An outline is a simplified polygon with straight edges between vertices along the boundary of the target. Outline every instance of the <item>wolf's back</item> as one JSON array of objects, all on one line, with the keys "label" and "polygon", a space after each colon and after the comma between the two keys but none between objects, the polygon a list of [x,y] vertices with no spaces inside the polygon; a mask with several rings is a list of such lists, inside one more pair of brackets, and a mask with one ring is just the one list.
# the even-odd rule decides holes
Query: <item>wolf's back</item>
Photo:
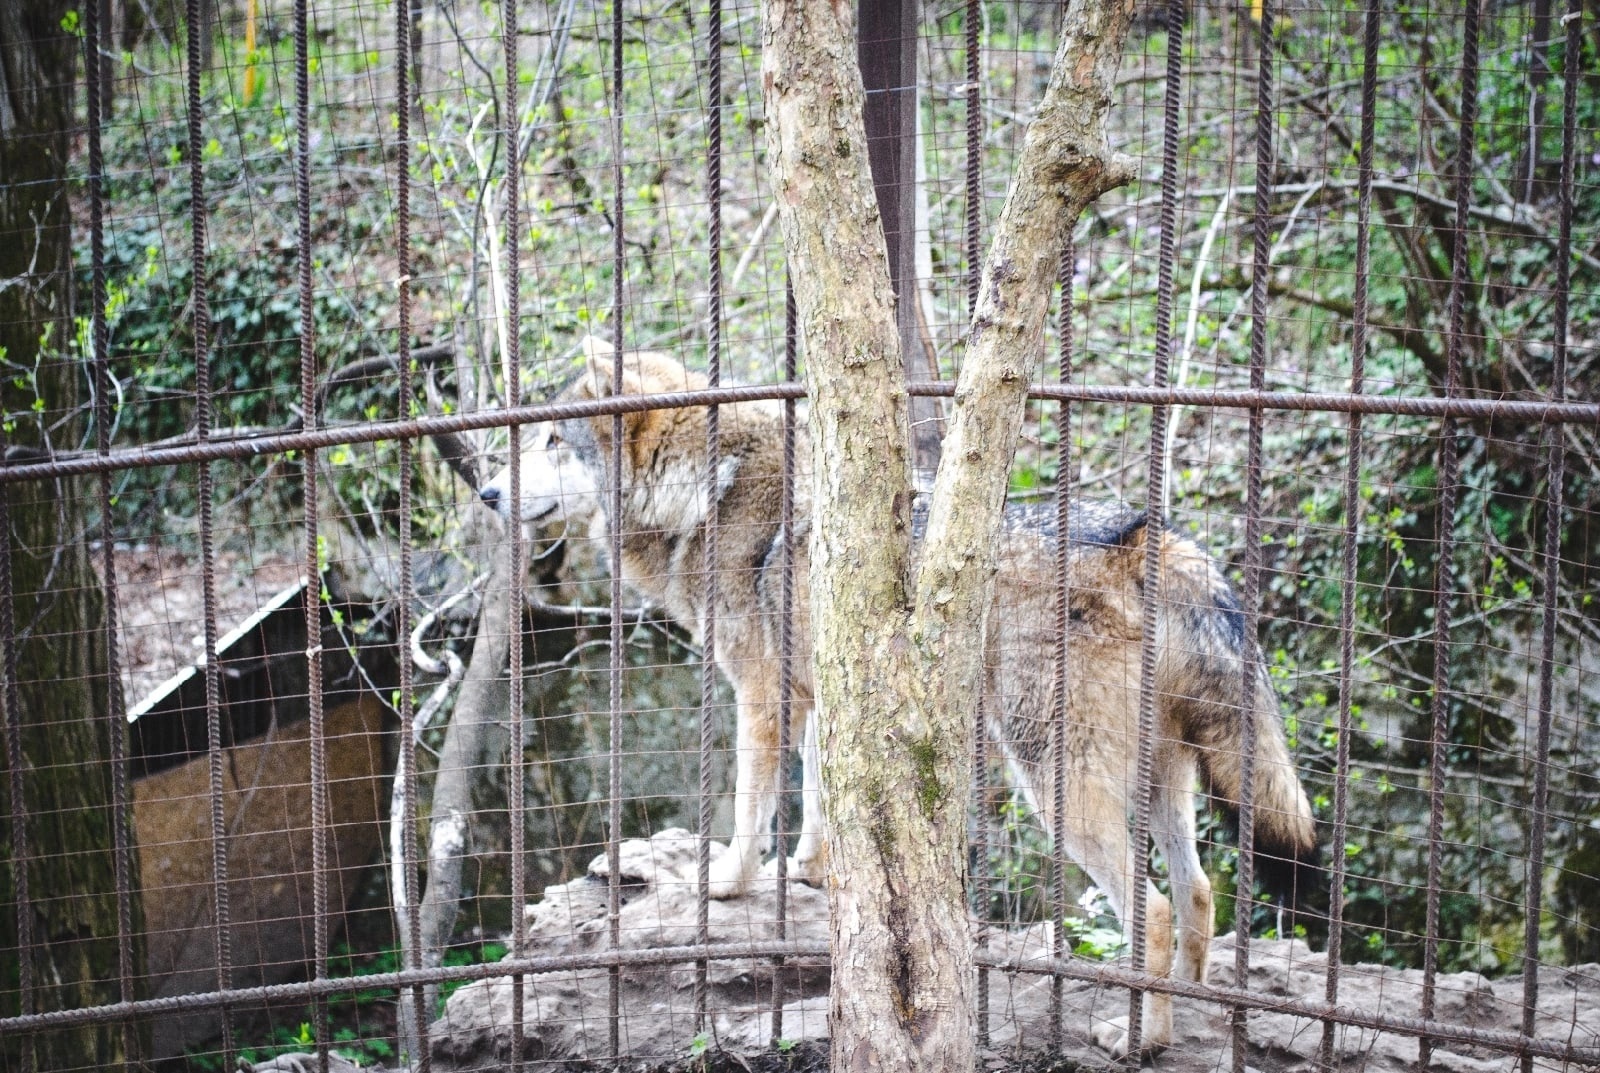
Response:
[{"label": "wolf's back", "polygon": [[[1245,746],[1254,729],[1254,842],[1263,881],[1285,892],[1296,886],[1302,866],[1312,866],[1316,857],[1315,822],[1288,749],[1273,689],[1237,598],[1211,558],[1193,542],[1167,529],[1158,533],[1160,577],[1156,621],[1156,691],[1163,727],[1192,749],[1212,793],[1236,813],[1242,797]],[[1121,636],[1138,646],[1142,631],[1149,529],[1145,515],[1121,503],[1072,503],[1067,529],[1070,605],[1068,629],[1099,637]],[[1008,511],[1007,530],[1031,530],[1058,541],[1055,506]],[[1252,656],[1257,671],[1247,700],[1244,690],[1247,656]]]}]

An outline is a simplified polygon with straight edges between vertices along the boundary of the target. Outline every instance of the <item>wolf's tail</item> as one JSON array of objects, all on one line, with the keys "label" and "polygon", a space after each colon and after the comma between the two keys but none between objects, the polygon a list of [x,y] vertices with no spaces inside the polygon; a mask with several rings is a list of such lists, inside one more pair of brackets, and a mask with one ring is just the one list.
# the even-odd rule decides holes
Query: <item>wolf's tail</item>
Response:
[{"label": "wolf's tail", "polygon": [[[1243,796],[1246,743],[1253,727],[1253,814],[1256,873],[1264,887],[1291,903],[1314,898],[1320,886],[1316,832],[1312,811],[1289,752],[1281,715],[1255,639],[1247,635],[1245,620],[1236,597],[1213,563],[1191,542],[1168,532],[1163,535],[1162,626],[1158,640],[1158,693],[1186,742],[1194,748],[1212,794],[1236,814]],[[1243,680],[1247,653],[1254,655],[1258,672],[1247,707]]]},{"label": "wolf's tail", "polygon": [[[1255,688],[1255,701],[1251,717],[1255,728],[1252,811],[1255,875],[1265,889],[1290,905],[1316,903],[1320,898],[1323,881],[1314,821],[1310,805],[1290,756],[1269,680],[1262,674]],[[1234,725],[1220,742],[1211,722],[1190,730],[1191,740],[1199,747],[1200,765],[1213,796],[1237,819],[1243,794],[1245,725],[1237,699],[1226,705]],[[1241,680],[1235,676],[1233,684],[1237,698]]]}]

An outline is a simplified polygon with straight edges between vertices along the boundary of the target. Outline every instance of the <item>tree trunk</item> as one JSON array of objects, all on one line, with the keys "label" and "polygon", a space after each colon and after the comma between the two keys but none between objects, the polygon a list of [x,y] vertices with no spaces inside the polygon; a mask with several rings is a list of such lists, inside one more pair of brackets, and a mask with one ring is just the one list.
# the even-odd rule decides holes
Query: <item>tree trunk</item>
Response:
[{"label": "tree trunk", "polygon": [[884,239],[868,168],[850,7],[818,0],[768,0],[764,10],[763,73],[771,164],[805,345],[815,480],[811,566],[812,616],[833,929],[832,1069],[950,1070],[973,1068],[972,961],[964,882],[974,703],[983,683],[983,631],[994,575],[993,551],[1027,386],[1039,373],[1043,325],[1064,237],[1084,205],[1129,176],[1105,145],[1104,117],[1132,6],[1077,0],[1069,8],[1048,90],[1028,136],[989,257],[918,564],[911,555],[907,404]]},{"label": "tree trunk", "polygon": [[[3,553],[11,575],[13,635],[3,639],[15,660],[15,675],[0,695],[6,726],[21,741],[22,771],[0,763],[0,1014],[17,1014],[24,957],[33,982],[25,998],[34,1012],[99,1005],[119,1001],[118,907],[115,893],[109,738],[114,683],[106,671],[102,593],[86,544],[89,486],[67,481],[3,488],[10,524]],[[8,451],[37,452],[78,444],[83,372],[67,353],[72,341],[71,244],[66,180],[77,41],[61,28],[61,6],[42,0],[0,4],[0,266],[0,348],[5,356],[0,385]],[[123,1062],[123,1033],[114,1025],[101,1025],[0,1040],[0,1068],[105,1068]],[[19,928],[17,850],[25,854],[28,903]],[[12,806],[20,787],[20,816]]]},{"label": "tree trunk", "polygon": [[848,6],[775,0],[767,5],[763,61],[770,154],[801,325],[812,405],[814,503],[810,585],[825,819],[830,839],[829,887],[834,955],[830,1011],[831,1069],[960,1070],[972,1068],[971,958],[962,885],[965,800],[943,789],[960,782],[966,755],[944,751],[920,704],[901,703],[915,685],[907,598],[912,482],[901,352],[883,232],[868,165],[862,114],[863,97]]},{"label": "tree trunk", "polygon": [[[514,619],[510,589],[510,540],[519,538],[514,524],[505,537],[499,539],[479,512],[475,512],[468,536],[469,545],[489,548],[492,556],[472,652],[441,752],[432,800],[425,892],[418,908],[421,938],[420,963],[425,967],[441,966],[456,924],[462,893],[462,868],[480,848],[473,847],[472,820],[484,795],[492,792],[509,744],[508,720],[509,690],[507,664],[510,647],[509,625]],[[428,987],[426,1006],[432,1007],[438,988]],[[421,1056],[410,1055],[413,1065]]]}]

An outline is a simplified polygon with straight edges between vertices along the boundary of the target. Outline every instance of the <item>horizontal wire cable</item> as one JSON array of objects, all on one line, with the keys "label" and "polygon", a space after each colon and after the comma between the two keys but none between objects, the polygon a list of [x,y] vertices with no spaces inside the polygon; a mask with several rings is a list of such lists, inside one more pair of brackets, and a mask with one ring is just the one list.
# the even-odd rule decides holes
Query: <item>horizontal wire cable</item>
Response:
[{"label": "horizontal wire cable", "polygon": [[[225,460],[242,460],[291,452],[479,430],[520,424],[716,404],[805,398],[804,384],[776,383],[551,403],[403,420],[324,427],[311,431],[211,437],[201,443],[56,457],[55,461],[16,461],[0,466],[0,485],[103,472]],[[1420,396],[1402,397],[1344,393],[1319,393],[1084,385],[1036,384],[1029,390],[1030,399],[1092,403],[1272,410],[1516,422],[1528,425],[1561,424],[1600,426],[1600,403]],[[907,383],[908,395],[954,397],[954,381]]]},{"label": "horizontal wire cable", "polygon": [[[0,1035],[70,1027],[140,1017],[284,1001],[303,1001],[317,995],[489,979],[519,973],[534,975],[598,968],[688,964],[701,957],[711,961],[776,958],[826,960],[829,944],[823,939],[661,947],[642,950],[597,950],[574,954],[522,958],[484,964],[438,967],[242,988],[0,1018]],[[1096,985],[1136,988],[1215,1003],[1296,1016],[1314,1021],[1330,1019],[1349,1026],[1488,1049],[1511,1055],[1527,1054],[1574,1065],[1600,1065],[1600,1046],[1583,1046],[1509,1032],[1389,1014],[1311,999],[1293,999],[1236,988],[1195,983],[1171,977],[1161,978],[1112,966],[1071,959],[1037,958],[1020,963],[992,953],[978,959],[987,968],[1020,975],[1051,975]]]}]

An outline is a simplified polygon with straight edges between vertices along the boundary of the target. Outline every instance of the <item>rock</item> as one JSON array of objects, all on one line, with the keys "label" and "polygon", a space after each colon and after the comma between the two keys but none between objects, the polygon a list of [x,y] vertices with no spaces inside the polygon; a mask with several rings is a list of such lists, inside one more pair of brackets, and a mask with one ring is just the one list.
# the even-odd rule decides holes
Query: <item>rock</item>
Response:
[{"label": "rock", "polygon": [[[697,1036],[693,1013],[694,963],[625,966],[620,972],[621,1048],[628,1069],[660,1069],[702,1053],[731,1052],[744,1068],[765,1068],[736,1057],[770,1050],[772,990],[777,970],[770,959],[738,959],[708,964],[707,1032]],[[1088,1040],[1097,1021],[1127,1015],[1129,994],[1120,988],[1063,980],[1060,1047],[1052,1039],[1050,978],[1044,975],[989,970],[984,1069],[1109,1068],[1109,1058]],[[643,951],[694,943],[696,931],[696,838],[676,828],[620,847],[622,951]],[[580,1062],[609,1056],[609,971],[599,968],[524,977],[525,1058]],[[499,1069],[510,1053],[512,984],[508,977],[471,983],[454,993],[430,1033],[435,1070]],[[536,957],[608,949],[606,858],[602,855],[581,879],[547,889],[541,901],[527,908],[528,951]],[[1535,1035],[1588,1047],[1600,1046],[1600,965],[1543,971]],[[1520,1032],[1522,978],[1490,980],[1475,972],[1439,976],[1435,1019],[1489,1031]],[[1214,1073],[1229,1055],[1230,1011],[1213,1003],[1175,998],[1173,1045],[1151,1061],[1163,1073]],[[1255,940],[1251,945],[1248,990],[1271,997],[1318,1002],[1325,996],[1327,959],[1298,940]],[[1319,1020],[1263,1009],[1250,1013],[1248,1068],[1259,1073],[1297,1073],[1315,1068],[1324,1028]],[[829,974],[822,959],[790,959],[783,968],[782,1038],[812,1054],[826,1038]],[[1418,1016],[1422,972],[1363,964],[1341,968],[1339,1005],[1399,1017]],[[745,943],[777,938],[774,877],[771,864],[746,897],[708,904],[712,943]],[[1362,1073],[1413,1073],[1418,1053],[1415,1038],[1340,1025],[1333,1034],[1339,1064]],[[1441,1042],[1434,1047],[1431,1069],[1444,1073],[1514,1073],[1518,1061],[1497,1051]],[[788,938],[821,942],[828,938],[826,897],[821,891],[790,882]],[[1015,930],[990,929],[983,941],[991,953],[1019,966],[1048,957],[1047,929],[1037,925]],[[1210,983],[1230,988],[1234,983],[1234,939],[1228,935],[1213,942]]]},{"label": "rock", "polygon": [[[765,958],[712,961],[708,964],[706,1037],[697,1040],[693,1011],[694,962],[624,967],[620,974],[621,1050],[644,1065],[658,1065],[709,1047],[760,1051],[770,1041],[772,989],[779,967]],[[697,838],[688,831],[672,828],[645,840],[627,840],[620,846],[621,911],[620,950],[638,951],[693,944],[697,933]],[[597,968],[524,977],[525,1059],[604,1059],[609,1053],[609,969]],[[497,1069],[510,1054],[512,983],[508,977],[470,983],[454,993],[430,1033],[435,1070]],[[526,909],[529,955],[556,956],[610,948],[607,916],[609,861],[601,854],[580,879],[546,889],[542,900]],[[711,943],[743,943],[777,939],[775,869],[770,863],[745,897],[708,904],[708,930]],[[786,995],[782,1033],[790,1041],[826,1039],[827,962],[816,958],[787,960],[781,971]],[[828,932],[826,895],[801,883],[788,883],[788,939],[826,942]],[[712,843],[713,858],[723,848]]]}]

